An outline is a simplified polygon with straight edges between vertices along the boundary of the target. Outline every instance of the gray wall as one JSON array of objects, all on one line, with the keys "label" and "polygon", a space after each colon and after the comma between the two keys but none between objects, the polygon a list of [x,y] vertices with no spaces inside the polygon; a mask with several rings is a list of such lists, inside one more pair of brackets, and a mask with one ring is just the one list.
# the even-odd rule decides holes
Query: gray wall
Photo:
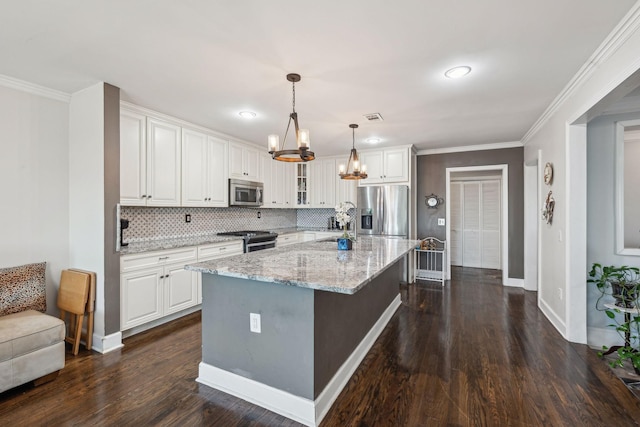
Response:
[{"label": "gray wall", "polygon": [[104,268],[105,274],[104,282],[105,314],[105,334],[109,335],[120,331],[120,259],[119,254],[116,250],[116,207],[120,199],[120,169],[119,165],[120,159],[120,89],[114,86],[105,83],[104,88],[104,202],[105,264]]},{"label": "gray wall", "polygon": [[524,181],[523,160],[524,148],[515,148],[417,156],[417,238],[423,238],[429,236],[433,236],[444,239],[446,234],[445,227],[437,225],[437,217],[444,218],[447,200],[437,209],[428,209],[424,202],[425,196],[434,193],[445,199],[446,189],[446,168],[508,164],[509,196],[508,217],[509,225],[508,230],[509,252],[509,278],[524,278]]}]

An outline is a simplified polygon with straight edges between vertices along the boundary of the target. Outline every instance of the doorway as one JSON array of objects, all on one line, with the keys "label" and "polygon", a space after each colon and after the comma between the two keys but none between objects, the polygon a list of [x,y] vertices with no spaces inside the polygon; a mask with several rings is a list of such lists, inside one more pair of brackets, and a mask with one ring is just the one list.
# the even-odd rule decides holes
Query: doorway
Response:
[{"label": "doorway", "polygon": [[481,176],[476,172],[451,174],[451,194],[450,198],[451,220],[450,224],[451,232],[451,264],[456,266],[495,269],[501,269],[501,224],[502,220],[501,209],[501,176],[494,171],[489,171]]},{"label": "doorway", "polygon": [[[508,210],[509,203],[508,198],[508,164],[494,165],[446,168],[446,200],[452,200],[451,186],[452,180],[452,173],[454,178],[456,174],[485,174],[490,173],[494,176],[498,176],[500,180],[500,230],[499,234],[500,258],[499,264],[502,271],[502,282],[503,286],[523,286],[517,278],[514,282],[509,279],[508,253],[509,249],[508,228],[509,223]],[[446,242],[452,242],[451,228],[452,220],[451,216],[452,214],[451,203],[446,203]],[[451,276],[451,251],[452,243],[446,246],[447,257],[446,269],[448,280]]]}]

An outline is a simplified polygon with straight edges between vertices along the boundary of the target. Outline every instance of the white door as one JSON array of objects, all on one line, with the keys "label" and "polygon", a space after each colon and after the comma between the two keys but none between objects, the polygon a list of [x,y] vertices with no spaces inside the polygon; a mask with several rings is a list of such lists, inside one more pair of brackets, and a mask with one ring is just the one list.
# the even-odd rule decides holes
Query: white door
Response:
[{"label": "white door", "polygon": [[181,128],[172,124],[149,118],[147,122],[147,192],[147,206],[180,206],[181,178]]},{"label": "white door", "polygon": [[122,110],[120,118],[120,198],[121,204],[129,206],[142,206],[146,205],[146,182],[147,178],[146,169],[146,116],[124,110]]},{"label": "white door", "polygon": [[450,249],[451,265],[459,266],[463,265],[462,242],[462,220],[463,216],[461,211],[462,207],[462,184],[458,182],[452,182],[450,185],[450,198],[449,202],[450,206]]},{"label": "white door", "polygon": [[186,129],[183,129],[182,136],[182,190],[181,194],[182,206],[205,206],[207,197],[207,158],[208,152],[207,135]]},{"label": "white door", "polygon": [[164,272],[164,283],[165,289],[164,312],[165,315],[177,312],[197,304],[198,294],[197,295],[198,273],[184,269],[184,263],[165,267]]},{"label": "white door", "polygon": [[207,190],[207,206],[228,207],[228,182],[227,178],[228,174],[227,168],[228,162],[228,145],[227,141],[211,137],[208,137],[207,146],[208,144],[208,160],[207,171],[208,175]]},{"label": "white door", "polygon": [[452,265],[481,268],[501,269],[501,180],[486,180],[488,181],[452,182],[450,186],[450,232],[450,253]]},{"label": "white door", "polygon": [[163,291],[162,287],[163,279],[161,278],[163,271],[163,267],[159,267],[150,269],[121,274],[121,329],[124,330],[150,321],[161,317],[163,309]]}]

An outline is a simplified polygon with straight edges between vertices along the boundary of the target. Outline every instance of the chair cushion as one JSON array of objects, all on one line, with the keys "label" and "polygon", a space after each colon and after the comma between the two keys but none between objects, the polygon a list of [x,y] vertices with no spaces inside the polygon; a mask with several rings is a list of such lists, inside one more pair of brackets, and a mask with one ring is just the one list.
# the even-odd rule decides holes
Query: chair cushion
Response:
[{"label": "chair cushion", "polygon": [[46,288],[45,273],[46,263],[44,262],[6,268],[0,268],[0,316],[27,310],[36,310],[44,312],[46,309]]},{"label": "chair cushion", "polygon": [[0,317],[0,362],[12,359],[20,356],[52,345],[56,343],[64,341],[65,333],[65,324],[61,319],[33,310],[29,310]]}]

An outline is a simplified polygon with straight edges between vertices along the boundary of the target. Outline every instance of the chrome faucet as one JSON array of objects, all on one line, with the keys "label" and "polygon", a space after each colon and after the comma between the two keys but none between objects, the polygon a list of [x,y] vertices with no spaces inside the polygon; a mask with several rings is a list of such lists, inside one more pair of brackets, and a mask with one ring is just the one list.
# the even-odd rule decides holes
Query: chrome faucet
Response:
[{"label": "chrome faucet", "polygon": [[353,241],[356,241],[357,235],[357,224],[356,220],[357,214],[357,209],[354,203],[350,202],[351,201],[347,201],[343,203],[346,205],[351,205],[349,206],[355,210],[354,214],[351,219],[350,224],[352,224],[353,237]]}]

